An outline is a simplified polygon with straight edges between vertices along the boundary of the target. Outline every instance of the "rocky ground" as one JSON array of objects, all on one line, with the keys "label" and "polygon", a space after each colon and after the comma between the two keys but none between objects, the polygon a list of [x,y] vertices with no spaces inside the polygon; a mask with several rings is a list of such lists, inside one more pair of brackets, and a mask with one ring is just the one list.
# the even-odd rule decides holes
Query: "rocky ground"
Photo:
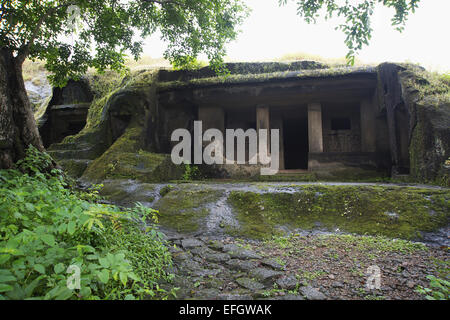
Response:
[{"label": "rocky ground", "polygon": [[[425,299],[423,294],[416,292],[418,286],[430,287],[429,274],[445,279],[449,274],[448,250],[450,241],[450,230],[442,221],[448,221],[448,190],[434,187],[373,184],[315,183],[225,183],[149,184],[129,180],[107,181],[101,194],[114,204],[130,207],[137,202],[160,211],[160,222],[169,242],[174,264],[172,272],[176,275],[172,283],[162,285],[167,291],[178,287],[176,299],[320,299],[387,299]],[[367,288],[368,269],[380,271],[380,288],[371,290]],[[391,239],[402,235],[421,235],[421,243]],[[430,230],[425,221],[441,228],[432,232],[421,232],[424,228]]]},{"label": "rocky ground", "polygon": [[[169,242],[173,245],[170,249],[173,255],[174,264],[173,271],[176,275],[173,283],[164,285],[166,289],[177,287],[177,299],[212,299],[226,300],[246,299],[317,300],[364,299],[377,300],[424,299],[423,295],[415,291],[418,286],[429,286],[427,275],[443,276],[448,273],[448,247],[433,247],[401,240],[392,241],[385,238],[343,235],[326,235],[314,234],[275,238],[269,241],[259,241],[230,238],[194,237],[166,231]],[[370,274],[366,272],[370,266],[379,266],[381,277],[381,285],[379,289],[369,290],[367,284]]]}]

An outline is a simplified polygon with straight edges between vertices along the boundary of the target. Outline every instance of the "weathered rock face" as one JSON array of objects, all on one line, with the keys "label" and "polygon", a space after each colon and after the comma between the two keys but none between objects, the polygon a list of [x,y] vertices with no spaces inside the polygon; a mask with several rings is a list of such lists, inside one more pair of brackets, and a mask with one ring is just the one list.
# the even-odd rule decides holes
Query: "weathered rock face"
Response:
[{"label": "weathered rock face", "polygon": [[402,97],[408,111],[410,120],[408,145],[411,177],[419,181],[436,183],[445,186],[450,186],[450,167],[445,163],[450,157],[450,102],[448,98],[443,98],[436,94],[436,90],[441,91],[447,89],[448,95],[448,85],[440,83],[440,87],[435,89],[429,80],[425,78],[426,74],[419,68],[408,67],[410,68],[404,68],[399,71],[399,79],[402,90]]},{"label": "weathered rock face", "polygon": [[411,170],[411,175],[420,181],[429,182],[435,182],[441,185],[450,186],[450,166],[444,162],[450,158],[450,103],[436,105],[433,101],[427,100],[423,100],[415,104],[415,113],[416,117],[415,124],[412,134],[410,148]]},{"label": "weathered rock face", "polygon": [[[450,187],[449,168],[446,167],[445,162],[450,156],[450,102],[447,98],[441,99],[436,95],[436,91],[425,77],[425,70],[419,66],[392,64],[386,63],[379,66],[381,101],[382,107],[386,109],[388,122],[389,140],[394,174],[409,174],[415,179],[422,182],[431,182]],[[442,84],[442,88],[437,89],[445,91],[446,84]]]},{"label": "weathered rock face", "polygon": [[161,154],[155,154],[144,151],[140,148],[142,137],[143,139],[142,127],[136,124],[127,128],[123,135],[102,155],[91,163],[83,175],[84,179],[100,182],[106,179],[121,178],[128,178],[145,182],[157,182],[167,180],[180,178],[183,173],[180,169],[172,163],[169,155]]},{"label": "weathered rock face", "polygon": [[46,74],[41,74],[31,80],[25,81],[25,87],[27,91],[30,101],[32,105],[35,109],[43,103],[48,97],[52,95],[52,88],[47,79]]}]

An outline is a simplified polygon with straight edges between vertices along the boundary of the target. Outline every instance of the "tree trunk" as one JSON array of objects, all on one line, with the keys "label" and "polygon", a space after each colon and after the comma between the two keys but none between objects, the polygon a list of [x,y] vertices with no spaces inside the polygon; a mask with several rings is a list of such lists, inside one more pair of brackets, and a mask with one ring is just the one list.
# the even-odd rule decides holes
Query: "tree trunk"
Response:
[{"label": "tree trunk", "polygon": [[15,162],[23,158],[28,147],[32,145],[40,151],[44,151],[44,149],[38,130],[25,87],[22,72],[22,62],[18,62],[11,51],[5,48],[0,48],[0,169],[6,169],[14,167]]}]

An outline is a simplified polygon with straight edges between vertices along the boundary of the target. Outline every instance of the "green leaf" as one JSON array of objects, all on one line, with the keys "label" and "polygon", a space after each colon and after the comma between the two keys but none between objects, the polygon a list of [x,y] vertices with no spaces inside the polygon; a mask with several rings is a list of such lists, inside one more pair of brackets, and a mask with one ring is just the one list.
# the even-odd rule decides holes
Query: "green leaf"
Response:
[{"label": "green leaf", "polygon": [[0,264],[4,264],[5,263],[9,260],[11,256],[8,254],[0,254]]},{"label": "green leaf", "polygon": [[63,233],[65,233],[67,228],[67,224],[64,223],[58,226],[58,232],[62,234]]},{"label": "green leaf", "polygon": [[92,293],[91,289],[89,287],[85,286],[83,287],[82,287],[80,291],[80,296],[81,294],[82,298],[88,298]]},{"label": "green leaf", "polygon": [[125,259],[125,254],[123,253],[119,253],[115,255],[115,261],[120,261]]},{"label": "green leaf", "polygon": [[43,234],[45,235],[41,235],[41,237],[40,237],[42,241],[46,244],[50,246],[54,246],[55,244],[55,237],[53,235],[49,234]]},{"label": "green leaf", "polygon": [[9,285],[0,283],[0,293],[12,291],[13,289],[13,287]]},{"label": "green leaf", "polygon": [[123,285],[126,286],[126,285],[128,281],[128,277],[126,273],[122,272],[120,272],[119,277]]},{"label": "green leaf", "polygon": [[99,258],[98,260],[102,267],[107,268],[111,267],[110,266],[110,261],[109,263],[108,259],[104,258]]},{"label": "green leaf", "polygon": [[56,266],[55,264],[54,271],[57,275],[58,274],[64,271],[65,267],[64,268],[64,264],[60,263],[59,262]]},{"label": "green leaf", "polygon": [[109,270],[105,269],[102,270],[102,271],[97,274],[101,282],[105,284],[108,283],[109,279]]},{"label": "green leaf", "polygon": [[39,284],[39,282],[45,277],[41,275],[30,283],[27,287],[25,287],[24,291],[27,297],[31,297],[35,289]]},{"label": "green leaf", "polygon": [[45,274],[45,267],[41,264],[37,264],[35,265],[34,266],[34,270],[35,270],[40,273],[43,274]]},{"label": "green leaf", "polygon": [[71,221],[68,223],[68,227],[67,229],[69,234],[72,235],[75,233],[76,229],[76,223],[75,221]]},{"label": "green leaf", "polygon": [[0,275],[0,283],[3,283],[12,281],[16,281],[17,279],[16,277],[11,274],[12,275]]},{"label": "green leaf", "polygon": [[74,292],[71,290],[67,288],[62,288],[61,290],[56,297],[55,300],[67,300],[73,296]]}]

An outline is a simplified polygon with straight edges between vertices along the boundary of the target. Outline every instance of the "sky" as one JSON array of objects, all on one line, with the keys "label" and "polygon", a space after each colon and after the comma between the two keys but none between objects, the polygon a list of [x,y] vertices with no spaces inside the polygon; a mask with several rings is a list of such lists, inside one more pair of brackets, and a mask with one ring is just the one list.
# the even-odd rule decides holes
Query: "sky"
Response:
[{"label": "sky", "polygon": [[[276,59],[286,54],[300,52],[321,56],[325,58],[339,58],[346,55],[347,49],[344,43],[345,35],[334,27],[340,22],[336,19],[328,20],[319,19],[317,24],[308,24],[296,15],[296,7],[294,2],[290,2],[287,6],[279,7],[278,0],[243,0],[252,10],[250,16],[240,28],[242,31],[235,40],[227,45],[227,58],[233,61],[258,61]],[[422,0],[416,12],[410,16],[404,31],[400,33],[392,27],[390,21],[394,13],[393,9],[378,6],[372,18],[373,37],[369,45],[359,53],[358,58],[365,63],[377,63],[386,61],[418,63],[430,70],[445,72],[450,71],[450,20],[449,16],[450,8],[450,0]],[[157,58],[162,56],[166,45],[159,39],[157,34],[146,40],[145,54]]]}]

